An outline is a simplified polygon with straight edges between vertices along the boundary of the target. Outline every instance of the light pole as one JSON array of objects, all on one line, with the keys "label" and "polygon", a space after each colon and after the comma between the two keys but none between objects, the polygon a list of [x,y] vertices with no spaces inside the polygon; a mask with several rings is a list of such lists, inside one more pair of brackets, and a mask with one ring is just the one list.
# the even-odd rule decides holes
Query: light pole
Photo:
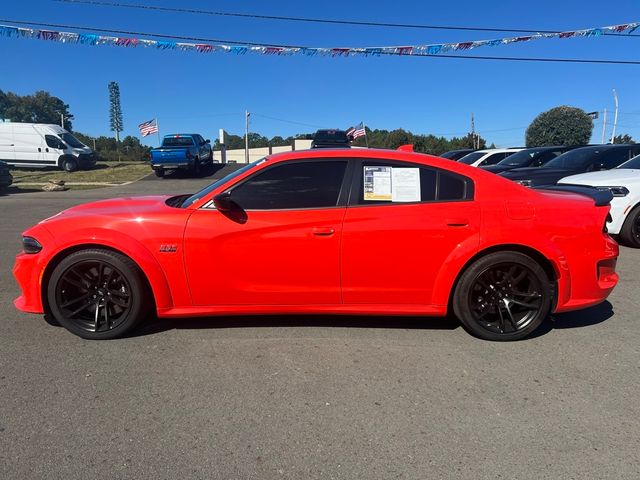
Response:
[{"label": "light pole", "polygon": [[250,112],[246,111],[245,112],[245,163],[249,163],[249,149],[248,145],[249,121]]},{"label": "light pole", "polygon": [[618,108],[619,106],[618,97],[615,89],[613,89],[613,93],[615,102],[615,110],[613,128],[611,139],[611,144],[613,144],[615,139],[616,130],[618,117]]}]

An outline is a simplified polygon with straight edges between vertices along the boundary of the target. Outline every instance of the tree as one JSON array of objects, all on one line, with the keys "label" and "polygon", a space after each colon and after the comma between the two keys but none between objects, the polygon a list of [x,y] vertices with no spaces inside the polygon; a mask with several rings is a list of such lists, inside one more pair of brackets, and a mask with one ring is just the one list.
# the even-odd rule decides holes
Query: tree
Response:
[{"label": "tree", "polygon": [[561,145],[584,145],[588,143],[591,137],[593,126],[593,122],[590,116],[583,110],[578,108],[566,106],[559,106],[542,113],[536,117],[527,129],[526,134],[526,146],[531,147]]},{"label": "tree", "polygon": [[64,125],[67,130],[71,130],[73,116],[69,111],[69,105],[65,104],[60,98],[50,95],[50,93],[43,91],[37,91],[34,95],[20,96],[11,92],[4,93],[0,90],[0,118],[5,118],[15,122],[57,124],[61,124],[61,116],[64,116]]},{"label": "tree", "polygon": [[615,144],[634,144],[636,143],[632,138],[630,135],[626,134],[623,135],[616,135],[613,140],[614,145]]},{"label": "tree", "polygon": [[123,130],[123,118],[120,99],[120,92],[118,82],[113,81],[108,84],[110,106],[109,110],[110,118],[110,130],[115,132],[116,143],[120,141],[120,134]]}]

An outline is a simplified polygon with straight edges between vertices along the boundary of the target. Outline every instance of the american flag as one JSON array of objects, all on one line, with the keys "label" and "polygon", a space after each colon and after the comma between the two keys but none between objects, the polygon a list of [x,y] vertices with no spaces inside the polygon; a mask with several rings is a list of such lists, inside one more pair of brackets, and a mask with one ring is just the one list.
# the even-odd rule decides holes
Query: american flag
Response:
[{"label": "american flag", "polygon": [[139,125],[139,129],[142,136],[145,137],[152,134],[157,133],[158,133],[158,127],[156,119],[151,120],[143,123]]},{"label": "american flag", "polygon": [[364,126],[363,122],[360,122],[359,124],[354,127],[350,127],[347,131],[346,133],[354,139],[355,139],[362,136],[366,136],[365,126]]}]

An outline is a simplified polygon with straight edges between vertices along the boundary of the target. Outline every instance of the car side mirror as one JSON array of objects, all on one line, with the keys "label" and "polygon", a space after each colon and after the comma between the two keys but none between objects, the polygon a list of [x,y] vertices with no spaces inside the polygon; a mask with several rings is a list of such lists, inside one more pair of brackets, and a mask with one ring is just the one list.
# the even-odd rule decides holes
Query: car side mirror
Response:
[{"label": "car side mirror", "polygon": [[210,139],[206,139],[205,142],[207,144],[209,144],[211,142]]},{"label": "car side mirror", "polygon": [[237,210],[241,208],[232,200],[230,191],[226,191],[215,196],[213,200],[215,208],[221,212],[229,212]]}]

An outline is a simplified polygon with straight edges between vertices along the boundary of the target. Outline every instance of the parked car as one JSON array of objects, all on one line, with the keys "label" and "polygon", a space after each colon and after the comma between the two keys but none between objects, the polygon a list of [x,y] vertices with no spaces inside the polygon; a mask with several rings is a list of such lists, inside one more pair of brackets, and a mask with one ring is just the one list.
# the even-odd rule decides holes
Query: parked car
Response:
[{"label": "parked car", "polygon": [[13,181],[13,178],[10,172],[9,167],[4,161],[0,161],[0,188],[5,188],[11,185]]},{"label": "parked car", "polygon": [[550,313],[584,308],[604,301],[617,283],[615,268],[619,245],[604,231],[611,193],[570,186],[583,194],[548,192],[529,189],[484,171],[441,158],[404,151],[369,149],[319,149],[276,154],[244,166],[195,194],[112,199],[73,207],[24,231],[22,252],[16,259],[14,273],[23,293],[14,303],[22,312],[48,313],[70,331],[84,338],[103,339],[121,336],[147,317],[151,308],[160,317],[205,316],[235,314],[336,314],[441,316],[453,311],[470,333],[489,340],[516,340],[531,334]]},{"label": "parked car", "polygon": [[554,185],[563,177],[593,171],[615,168],[640,153],[640,145],[597,145],[577,148],[559,156],[540,167],[532,167],[518,168],[501,173],[499,175],[529,187],[549,185]]},{"label": "parked car", "polygon": [[607,225],[610,234],[617,235],[623,244],[635,248],[640,248],[640,155],[611,170],[593,172],[570,176],[561,179],[557,184],[578,185],[587,185],[611,191],[613,196],[610,213],[611,219]]},{"label": "parked car", "polygon": [[459,159],[458,161],[465,164],[476,167],[492,165],[496,164],[511,155],[524,149],[521,148],[508,148],[506,149],[490,149],[478,150],[468,154]]},{"label": "parked car", "polygon": [[70,172],[80,169],[92,168],[96,163],[97,158],[94,152],[70,133],[58,125],[48,124],[6,122],[0,124],[0,158],[13,167],[55,167]]},{"label": "parked car", "polygon": [[316,131],[310,148],[350,148],[352,138],[348,135],[346,131],[335,129],[321,129]]},{"label": "parked car", "polygon": [[522,150],[507,157],[494,165],[488,165],[479,167],[496,174],[517,168],[530,167],[538,167],[543,165],[549,161],[564,153],[578,147],[564,146],[551,146],[547,147],[543,147],[529,148]]},{"label": "parked car", "polygon": [[213,165],[213,153],[209,139],[205,140],[200,134],[171,134],[164,137],[160,147],[151,150],[151,165],[154,172],[158,177],[164,177],[167,171],[173,171],[183,169],[189,170],[195,175],[199,175],[202,165]]},{"label": "parked car", "polygon": [[451,160],[457,161],[466,155],[475,151],[474,149],[459,149],[457,150],[453,150],[445,152],[439,155],[439,157],[444,158]]}]

